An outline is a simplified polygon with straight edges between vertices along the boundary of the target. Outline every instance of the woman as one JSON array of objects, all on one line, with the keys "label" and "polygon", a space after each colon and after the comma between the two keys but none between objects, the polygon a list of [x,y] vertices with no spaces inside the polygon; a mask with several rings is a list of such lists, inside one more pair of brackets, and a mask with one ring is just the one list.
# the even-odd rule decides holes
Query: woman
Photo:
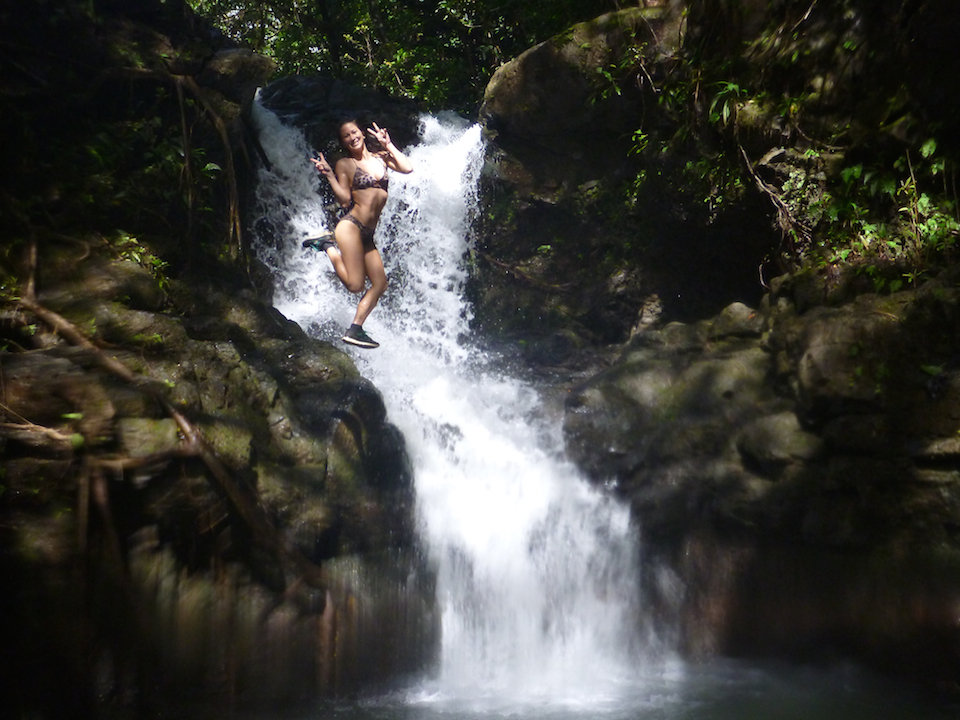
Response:
[{"label": "woman", "polygon": [[350,292],[362,292],[369,277],[370,285],[359,301],[353,322],[342,337],[342,341],[364,348],[375,348],[380,345],[366,334],[362,325],[387,288],[387,280],[381,257],[372,238],[387,197],[388,170],[409,174],[413,168],[409,159],[393,145],[388,132],[374,123],[368,132],[384,150],[373,152],[367,147],[364,134],[355,120],[346,120],[338,126],[338,138],[348,156],[338,160],[333,170],[323,156],[311,159],[318,171],[326,177],[337,200],[346,209],[334,230],[333,240],[328,237],[304,243],[325,252],[330,259],[338,277]]}]

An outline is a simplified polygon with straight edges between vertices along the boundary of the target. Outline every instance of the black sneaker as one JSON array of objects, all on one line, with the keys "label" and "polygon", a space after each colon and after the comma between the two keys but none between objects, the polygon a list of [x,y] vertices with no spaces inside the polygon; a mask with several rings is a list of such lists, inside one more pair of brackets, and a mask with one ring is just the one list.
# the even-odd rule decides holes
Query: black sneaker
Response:
[{"label": "black sneaker", "polygon": [[330,232],[326,232],[319,236],[305,239],[301,245],[305,248],[311,248],[324,253],[331,247],[337,247],[334,241],[334,235]]},{"label": "black sneaker", "polygon": [[347,329],[342,337],[342,341],[362,348],[373,349],[379,347],[379,344],[367,335],[361,326],[353,324]]}]

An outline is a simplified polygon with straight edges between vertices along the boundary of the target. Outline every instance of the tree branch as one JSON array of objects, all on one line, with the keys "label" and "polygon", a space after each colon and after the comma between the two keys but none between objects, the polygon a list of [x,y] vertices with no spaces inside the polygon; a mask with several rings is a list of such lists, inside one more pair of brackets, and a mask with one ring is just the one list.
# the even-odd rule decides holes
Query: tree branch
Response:
[{"label": "tree branch", "polygon": [[574,283],[553,284],[545,282],[535,278],[515,265],[512,265],[498,260],[486,253],[477,251],[478,255],[492,264],[509,272],[517,278],[539,289],[551,292],[569,290]]}]

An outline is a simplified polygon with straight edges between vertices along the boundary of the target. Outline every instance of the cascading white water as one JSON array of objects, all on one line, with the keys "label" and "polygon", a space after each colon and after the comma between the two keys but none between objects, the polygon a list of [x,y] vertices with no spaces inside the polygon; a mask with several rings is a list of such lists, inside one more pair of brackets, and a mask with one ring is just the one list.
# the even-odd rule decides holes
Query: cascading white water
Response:
[{"label": "cascading white water", "polygon": [[[463,298],[471,223],[483,153],[480,129],[463,121],[422,120],[422,143],[407,150],[416,168],[411,175],[392,174],[390,196],[376,236],[391,283],[387,293],[364,327],[382,346],[376,352],[347,349],[384,394],[390,419],[404,432],[411,453],[424,534],[439,571],[438,600],[442,608],[442,659],[432,696],[507,704],[545,701],[567,703],[608,695],[629,662],[637,670],[632,628],[637,624],[636,550],[628,510],[587,485],[564,458],[557,419],[545,419],[536,391],[499,371],[470,341],[470,308]],[[316,190],[321,180],[308,160],[311,151],[298,130],[285,127],[270,112],[256,108],[262,143],[275,169],[261,172],[257,226],[261,259],[275,272],[277,308],[317,337],[336,341],[353,314],[357,298],[341,288],[325,255],[300,247],[303,239],[325,228],[325,212]]]}]

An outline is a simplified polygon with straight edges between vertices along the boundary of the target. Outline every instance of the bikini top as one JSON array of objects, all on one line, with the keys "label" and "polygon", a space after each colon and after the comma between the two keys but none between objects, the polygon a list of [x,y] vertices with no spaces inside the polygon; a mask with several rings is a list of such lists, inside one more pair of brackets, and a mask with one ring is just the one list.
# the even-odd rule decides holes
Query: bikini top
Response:
[{"label": "bikini top", "polygon": [[388,173],[388,168],[384,167],[384,173],[382,177],[378,179],[357,164],[352,182],[352,190],[359,190],[373,188],[378,188],[387,191],[389,182]]}]

